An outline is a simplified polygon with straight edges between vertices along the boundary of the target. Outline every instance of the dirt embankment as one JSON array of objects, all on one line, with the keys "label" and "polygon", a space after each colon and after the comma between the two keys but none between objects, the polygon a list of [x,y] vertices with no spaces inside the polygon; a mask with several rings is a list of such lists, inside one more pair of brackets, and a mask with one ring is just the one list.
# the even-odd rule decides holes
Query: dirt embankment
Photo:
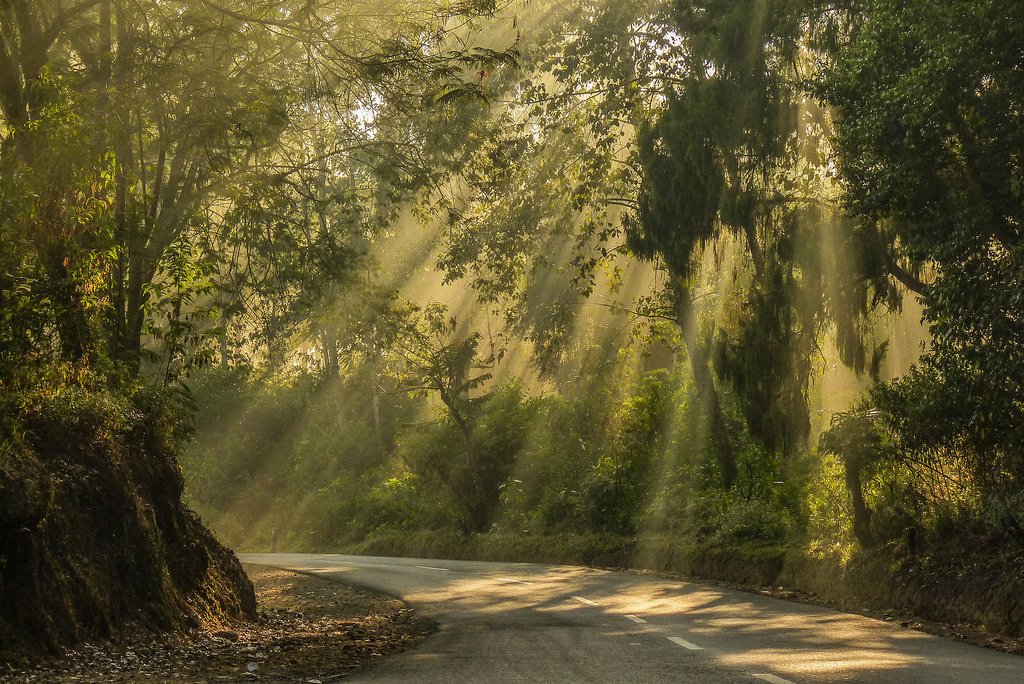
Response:
[{"label": "dirt embankment", "polygon": [[132,395],[62,386],[0,399],[0,666],[25,662],[87,640],[114,638],[126,632],[181,631],[207,625],[228,625],[256,617],[254,590],[234,554],[222,546],[182,502],[183,480],[176,458],[173,417],[169,416],[166,402],[154,393],[141,390]]}]

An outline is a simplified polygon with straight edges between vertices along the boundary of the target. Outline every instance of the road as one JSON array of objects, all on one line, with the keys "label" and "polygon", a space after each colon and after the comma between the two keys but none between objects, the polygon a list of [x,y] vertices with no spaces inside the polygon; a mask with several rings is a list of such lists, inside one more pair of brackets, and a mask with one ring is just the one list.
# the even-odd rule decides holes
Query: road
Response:
[{"label": "road", "polygon": [[239,554],[242,561],[310,572],[327,578],[397,596],[438,625],[438,632],[414,649],[348,679],[352,682],[424,682],[428,683],[571,682],[802,684],[845,682],[917,684],[1024,683],[1024,658],[939,638],[882,621],[715,586],[569,566],[305,554]]}]

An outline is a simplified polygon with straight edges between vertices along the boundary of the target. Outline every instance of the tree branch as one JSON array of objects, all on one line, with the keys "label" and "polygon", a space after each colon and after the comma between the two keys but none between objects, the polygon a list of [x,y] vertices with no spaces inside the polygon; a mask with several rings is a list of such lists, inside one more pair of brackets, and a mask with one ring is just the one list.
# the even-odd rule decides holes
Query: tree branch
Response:
[{"label": "tree branch", "polygon": [[885,265],[888,272],[898,281],[910,290],[918,294],[923,294],[927,284],[901,266],[886,252],[885,255]]},{"label": "tree branch", "polygon": [[45,44],[45,50],[49,48],[68,24],[72,21],[99,4],[103,0],[82,0],[61,13],[57,16],[46,30],[42,32],[41,37]]}]

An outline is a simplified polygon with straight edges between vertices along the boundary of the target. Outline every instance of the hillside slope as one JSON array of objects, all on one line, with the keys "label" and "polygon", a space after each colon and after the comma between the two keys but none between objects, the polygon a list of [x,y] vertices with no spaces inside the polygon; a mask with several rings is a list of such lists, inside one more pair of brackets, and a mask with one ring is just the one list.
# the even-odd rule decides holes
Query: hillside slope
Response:
[{"label": "hillside slope", "polygon": [[182,504],[183,479],[177,463],[173,428],[177,423],[169,413],[167,400],[151,390],[137,389],[126,394],[61,385],[0,397],[0,661],[16,661],[59,652],[61,648],[86,639],[111,638],[127,630],[163,631],[230,623],[256,617],[254,590],[233,553],[218,543],[193,512]]}]

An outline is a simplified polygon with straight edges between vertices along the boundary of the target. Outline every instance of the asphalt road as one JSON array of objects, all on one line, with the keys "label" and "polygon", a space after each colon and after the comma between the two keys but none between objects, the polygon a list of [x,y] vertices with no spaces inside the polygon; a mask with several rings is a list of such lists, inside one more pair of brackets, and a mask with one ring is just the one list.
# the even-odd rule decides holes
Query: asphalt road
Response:
[{"label": "asphalt road", "polygon": [[917,684],[1024,684],[1024,658],[935,637],[890,623],[714,586],[568,566],[305,554],[240,554],[242,561],[299,570],[400,597],[438,625],[438,631],[416,648],[345,681],[360,682],[492,683],[505,682],[637,682],[783,684],[850,682]]}]

